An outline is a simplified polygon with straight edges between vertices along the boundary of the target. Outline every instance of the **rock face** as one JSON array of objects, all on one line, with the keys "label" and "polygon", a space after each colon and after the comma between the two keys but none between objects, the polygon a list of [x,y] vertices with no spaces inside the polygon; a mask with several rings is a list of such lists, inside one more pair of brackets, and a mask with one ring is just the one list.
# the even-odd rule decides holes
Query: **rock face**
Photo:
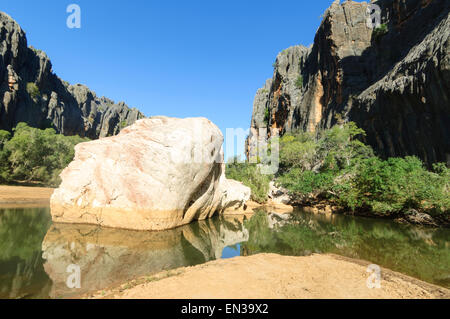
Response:
[{"label": "rock face", "polygon": [[436,226],[437,226],[437,224],[433,217],[428,214],[424,213],[420,213],[413,209],[407,211],[404,216],[404,219],[410,223],[419,225]]},{"label": "rock face", "polygon": [[292,202],[291,198],[289,194],[289,190],[277,185],[276,185],[274,181],[269,182],[269,189],[268,196],[274,203],[281,204],[289,204]]},{"label": "rock face", "polygon": [[266,138],[270,128],[277,128],[281,134],[295,130],[313,131],[331,126],[342,121],[354,121],[368,133],[364,141],[369,143],[381,157],[416,155],[429,164],[439,161],[450,162],[450,14],[450,2],[446,0],[381,0],[372,2],[381,8],[381,23],[386,25],[388,31],[384,33],[367,26],[367,4],[348,1],[341,4],[336,0],[326,12],[316,35],[314,43],[310,48],[299,46],[292,47],[277,55],[273,77],[256,94],[247,151],[249,157],[254,156],[258,137]]},{"label": "rock face", "polygon": [[76,135],[85,136],[93,139],[117,134],[123,128],[144,117],[137,109],[131,109],[122,102],[118,103],[104,97],[99,97],[85,86],[80,84],[70,85],[56,76],[53,72],[51,63],[47,55],[42,51],[27,46],[27,41],[25,33],[11,17],[0,11],[0,129],[11,131],[19,122],[24,122],[34,127],[41,128],[54,127],[58,133],[66,135]]},{"label": "rock face", "polygon": [[[249,200],[251,195],[251,189],[240,182],[233,180],[227,179],[223,173],[220,179],[220,190],[222,194],[222,198],[219,207],[220,212],[225,213],[232,213],[236,211],[240,211]],[[225,170],[225,166],[223,165],[222,169]]]},{"label": "rock face", "polygon": [[164,117],[153,117],[138,121],[133,125],[122,130],[119,135],[77,145],[75,149],[75,160],[61,173],[62,183],[51,197],[51,209],[53,220],[57,222],[85,224],[94,224],[111,227],[140,230],[159,230],[172,228],[189,223],[194,220],[203,220],[230,207],[243,205],[250,195],[250,189],[225,178],[222,151],[223,137],[216,125],[204,118],[179,119]]}]

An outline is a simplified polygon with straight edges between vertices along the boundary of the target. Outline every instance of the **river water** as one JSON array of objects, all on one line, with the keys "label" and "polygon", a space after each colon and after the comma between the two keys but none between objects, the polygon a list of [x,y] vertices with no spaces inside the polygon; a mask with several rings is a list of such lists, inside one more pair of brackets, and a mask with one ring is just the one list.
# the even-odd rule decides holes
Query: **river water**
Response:
[{"label": "river water", "polygon": [[[204,263],[211,260],[269,252],[295,256],[302,256],[314,253],[332,253],[353,258],[362,259],[434,284],[450,288],[450,230],[426,228],[400,224],[393,221],[340,215],[315,215],[297,211],[289,216],[261,212],[251,217],[218,217],[170,230],[158,232],[142,232],[101,228],[95,226],[52,224],[49,208],[0,209],[0,298],[68,298],[107,288],[134,278],[176,268]],[[67,282],[74,265],[80,269],[81,279],[80,288],[69,288]]]}]

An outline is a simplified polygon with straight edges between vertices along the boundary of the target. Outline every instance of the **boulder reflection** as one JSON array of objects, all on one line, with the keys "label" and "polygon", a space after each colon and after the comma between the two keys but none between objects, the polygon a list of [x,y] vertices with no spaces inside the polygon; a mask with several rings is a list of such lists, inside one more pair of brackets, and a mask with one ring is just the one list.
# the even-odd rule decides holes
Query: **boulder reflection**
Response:
[{"label": "boulder reflection", "polygon": [[[221,217],[198,222],[171,230],[156,232],[143,232],[104,228],[100,228],[96,226],[65,224],[55,224],[48,230],[42,245],[45,270],[53,282],[53,286],[49,296],[53,298],[65,298],[103,289],[126,281],[141,276],[181,267],[194,265],[220,258],[224,248],[248,240],[248,232],[243,226],[242,219]],[[71,275],[67,271],[67,267],[72,264],[79,266],[81,271],[81,289],[71,289],[66,284],[67,278]]]}]

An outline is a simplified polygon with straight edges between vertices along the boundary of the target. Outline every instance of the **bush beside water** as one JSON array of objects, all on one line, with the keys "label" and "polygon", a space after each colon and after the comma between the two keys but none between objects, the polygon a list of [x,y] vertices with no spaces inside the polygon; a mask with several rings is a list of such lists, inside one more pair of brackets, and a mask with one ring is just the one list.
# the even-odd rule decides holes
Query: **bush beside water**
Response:
[{"label": "bush beside water", "polygon": [[[294,201],[301,204],[312,198],[324,199],[353,212],[363,212],[383,216],[393,216],[405,213],[411,209],[435,215],[448,214],[450,206],[450,171],[444,163],[435,164],[431,171],[426,169],[422,161],[416,157],[394,158],[383,160],[376,156],[370,146],[364,144],[357,138],[365,135],[364,131],[351,122],[313,133],[298,132],[287,134],[280,138],[280,168],[275,178],[277,183],[289,190]],[[253,164],[244,163],[237,165],[227,164],[227,176],[241,181],[255,192],[259,202],[268,198],[263,195],[271,178],[263,177]]]},{"label": "bush beside water", "polygon": [[24,182],[37,182],[46,186],[57,186],[60,182],[59,173],[73,160],[74,154],[74,146],[82,142],[88,141],[88,139],[77,136],[65,136],[57,133],[54,129],[50,128],[43,130],[30,127],[24,123],[19,123],[12,133],[0,130],[0,183],[10,183],[19,181]]}]

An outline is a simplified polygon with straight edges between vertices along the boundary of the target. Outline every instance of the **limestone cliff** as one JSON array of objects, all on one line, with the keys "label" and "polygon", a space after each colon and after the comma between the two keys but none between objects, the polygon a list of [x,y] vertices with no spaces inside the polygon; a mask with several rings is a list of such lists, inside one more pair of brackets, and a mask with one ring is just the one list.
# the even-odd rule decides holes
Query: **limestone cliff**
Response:
[{"label": "limestone cliff", "polygon": [[122,102],[116,103],[104,97],[97,97],[96,94],[83,85],[70,85],[56,76],[53,72],[51,61],[44,52],[28,46],[25,33],[17,23],[7,14],[0,12],[0,129],[10,130],[20,122],[26,122],[31,126],[41,128],[52,127],[64,135],[75,135],[86,136],[92,139],[116,134],[124,127],[145,116],[136,109],[131,109]]},{"label": "limestone cliff", "polygon": [[348,1],[341,4],[336,0],[325,13],[311,48],[297,46],[286,49],[277,56],[273,78],[267,81],[264,88],[257,92],[254,103],[250,134],[247,146],[248,157],[255,154],[258,135],[269,135],[269,128],[277,128],[281,134],[294,130],[314,131],[323,128],[328,128],[341,121],[354,121],[367,132],[366,142],[373,146],[381,157],[416,155],[429,164],[437,161],[450,162],[450,14],[450,0],[380,0],[371,2],[381,8],[381,22],[386,28],[373,29],[366,24],[368,4]]}]

